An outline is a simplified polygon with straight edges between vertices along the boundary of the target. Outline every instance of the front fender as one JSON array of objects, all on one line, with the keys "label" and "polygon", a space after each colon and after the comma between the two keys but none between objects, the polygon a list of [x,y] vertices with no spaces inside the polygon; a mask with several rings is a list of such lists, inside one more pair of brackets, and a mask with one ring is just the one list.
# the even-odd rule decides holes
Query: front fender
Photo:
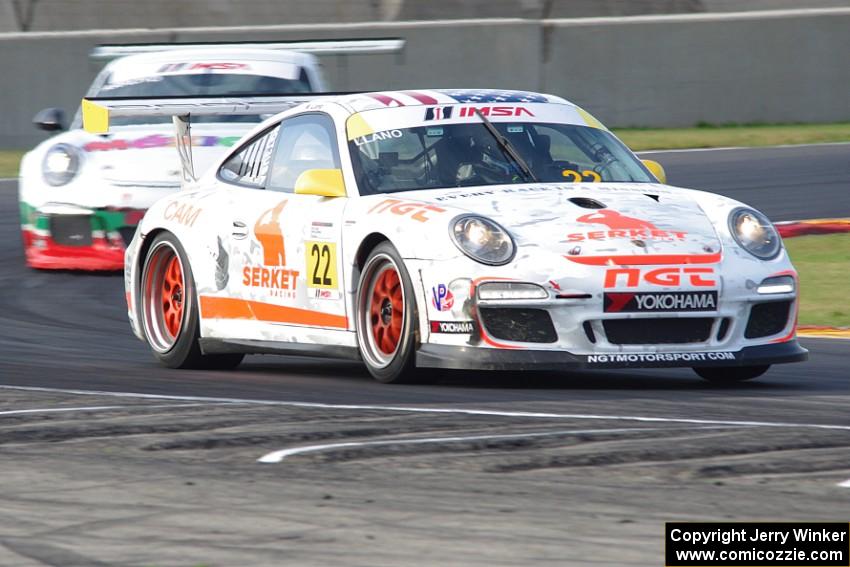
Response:
[{"label": "front fender", "polygon": [[404,259],[434,260],[448,260],[462,255],[450,237],[450,230],[454,217],[468,212],[458,208],[419,201],[398,196],[380,196],[376,195],[355,199],[346,207],[343,240],[347,242],[362,242],[373,234],[380,234],[390,240]]}]

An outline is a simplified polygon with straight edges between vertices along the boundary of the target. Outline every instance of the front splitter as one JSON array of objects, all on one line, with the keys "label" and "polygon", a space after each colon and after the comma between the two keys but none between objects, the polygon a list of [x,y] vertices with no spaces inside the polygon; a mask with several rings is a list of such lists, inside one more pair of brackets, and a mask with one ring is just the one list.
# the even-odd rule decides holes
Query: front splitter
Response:
[{"label": "front splitter", "polygon": [[794,339],[787,342],[746,347],[738,351],[699,351],[671,353],[607,353],[580,355],[560,350],[502,349],[424,344],[416,352],[416,366],[426,368],[496,370],[559,370],[700,367],[747,367],[806,361],[809,352]]}]

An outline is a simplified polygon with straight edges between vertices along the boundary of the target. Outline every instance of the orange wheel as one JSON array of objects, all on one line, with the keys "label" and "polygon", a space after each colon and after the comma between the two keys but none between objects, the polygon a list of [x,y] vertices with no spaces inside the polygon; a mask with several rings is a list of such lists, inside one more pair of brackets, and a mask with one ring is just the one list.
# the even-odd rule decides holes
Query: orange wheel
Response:
[{"label": "orange wheel", "polygon": [[364,263],[358,286],[355,318],[358,344],[361,356],[373,377],[382,382],[407,382],[419,379],[415,376],[416,324],[418,318],[413,288],[402,258],[389,242],[383,242],[374,248]]},{"label": "orange wheel", "polygon": [[150,253],[143,277],[142,288],[142,314],[146,337],[154,350],[161,353],[169,351],[180,336],[187,310],[186,281],[180,256],[170,242],[161,240]]},{"label": "orange wheel", "polygon": [[398,272],[392,264],[387,264],[375,279],[375,285],[372,291],[370,310],[372,337],[377,348],[386,355],[392,355],[396,352],[400,339],[404,311],[402,290]]},{"label": "orange wheel", "polygon": [[166,268],[162,283],[162,291],[163,311],[166,328],[172,337],[178,336],[182,323],[184,292],[184,285],[181,266],[178,258],[175,256],[171,260]]}]

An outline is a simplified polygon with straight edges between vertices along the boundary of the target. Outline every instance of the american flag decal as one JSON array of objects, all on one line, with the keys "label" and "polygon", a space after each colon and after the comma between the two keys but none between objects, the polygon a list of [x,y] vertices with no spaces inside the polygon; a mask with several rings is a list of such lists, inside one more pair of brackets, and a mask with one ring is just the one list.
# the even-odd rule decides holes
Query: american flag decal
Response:
[{"label": "american flag decal", "polygon": [[541,94],[522,91],[500,90],[441,90],[439,92],[456,100],[461,103],[488,103],[499,102],[522,103],[544,103],[548,102],[547,98]]},{"label": "american flag decal", "polygon": [[452,115],[453,107],[451,106],[445,106],[443,107],[438,106],[434,107],[427,107],[424,120],[428,121],[433,120],[449,119]]}]

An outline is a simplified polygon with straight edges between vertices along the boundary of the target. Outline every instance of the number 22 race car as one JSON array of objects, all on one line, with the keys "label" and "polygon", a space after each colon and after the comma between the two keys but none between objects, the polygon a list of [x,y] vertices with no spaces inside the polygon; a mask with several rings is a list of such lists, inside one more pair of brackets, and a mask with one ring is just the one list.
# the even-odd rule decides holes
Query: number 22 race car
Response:
[{"label": "number 22 race car", "polygon": [[125,277],[129,318],[135,334],[148,343],[158,359],[170,367],[235,367],[246,353],[308,354],[362,360],[375,378],[385,383],[424,378],[424,368],[567,370],[589,368],[689,367],[708,380],[735,381],[758,377],[772,364],[805,360],[807,353],[796,341],[797,277],[775,229],[763,213],[719,195],[667,186],[659,163],[641,161],[588,112],[558,97],[527,92],[486,90],[422,90],[307,97],[254,97],[234,99],[84,99],[84,126],[94,132],[107,131],[111,119],[132,115],[176,115],[177,143],[187,177],[193,177],[189,136],[191,116],[281,111],[252,130],[203,175],[151,207],[126,252]]}]

